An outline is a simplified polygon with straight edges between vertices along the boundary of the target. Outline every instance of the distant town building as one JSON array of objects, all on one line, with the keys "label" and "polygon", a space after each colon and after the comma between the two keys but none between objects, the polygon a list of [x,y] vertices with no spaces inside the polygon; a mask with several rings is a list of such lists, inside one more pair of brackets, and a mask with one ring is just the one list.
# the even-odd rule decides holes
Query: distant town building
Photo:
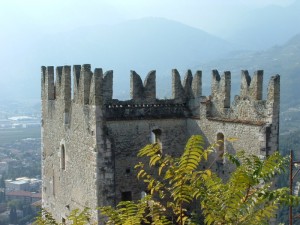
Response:
[{"label": "distant town building", "polygon": [[20,177],[22,178],[16,178],[16,180],[5,180],[6,190],[7,192],[14,191],[32,191],[39,192],[41,187],[42,181],[34,178]]},{"label": "distant town building", "polygon": [[21,116],[15,116],[7,119],[0,119],[0,128],[20,128],[35,127],[40,126],[40,119],[39,117]]},{"label": "distant town building", "polygon": [[19,201],[25,204],[31,204],[33,203],[41,200],[41,193],[34,193],[26,191],[14,191],[6,193],[6,201],[18,200]]},{"label": "distant town building", "polygon": [[14,191],[28,191],[29,189],[29,183],[27,181],[19,180],[20,181],[16,180],[5,180],[5,184],[6,190],[7,192]]}]

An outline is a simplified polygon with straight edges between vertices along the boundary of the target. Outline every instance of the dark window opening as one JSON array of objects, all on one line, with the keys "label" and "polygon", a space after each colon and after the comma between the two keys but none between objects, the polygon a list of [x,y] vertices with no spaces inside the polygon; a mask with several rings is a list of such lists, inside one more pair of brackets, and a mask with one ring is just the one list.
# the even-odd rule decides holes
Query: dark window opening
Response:
[{"label": "dark window opening", "polygon": [[61,222],[62,220],[62,224],[66,224],[66,219],[62,217]]},{"label": "dark window opening", "polygon": [[125,170],[126,174],[130,174],[131,171],[130,168],[126,168],[126,172]]},{"label": "dark window opening", "polygon": [[55,195],[55,178],[53,173],[52,180],[52,193],[54,197]]},{"label": "dark window opening", "polygon": [[66,159],[65,152],[65,148],[63,144],[61,147],[61,169],[64,170],[65,170],[65,166],[66,162],[65,163]]},{"label": "dark window opening", "polygon": [[218,145],[217,152],[217,161],[219,162],[223,162],[224,150],[224,137],[223,133],[218,133],[217,136],[217,141]]},{"label": "dark window opening", "polygon": [[121,195],[121,201],[132,201],[132,195],[131,191],[126,191],[128,192],[122,192]]},{"label": "dark window opening", "polygon": [[159,129],[154,129],[156,130],[152,130],[152,135],[151,133],[152,139],[152,143],[156,143],[161,144],[161,137],[162,131]]}]

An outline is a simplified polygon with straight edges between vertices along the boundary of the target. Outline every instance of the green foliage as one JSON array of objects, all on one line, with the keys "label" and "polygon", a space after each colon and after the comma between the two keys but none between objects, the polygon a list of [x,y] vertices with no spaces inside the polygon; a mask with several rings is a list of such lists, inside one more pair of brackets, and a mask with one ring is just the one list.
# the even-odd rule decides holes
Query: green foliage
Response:
[{"label": "green foliage", "polygon": [[38,217],[36,217],[36,219],[34,223],[32,224],[37,225],[58,225],[58,224],[55,220],[50,213],[43,209],[42,209]]},{"label": "green foliage", "polygon": [[232,174],[227,183],[220,179],[211,179],[209,183],[207,182],[201,183],[203,184],[207,193],[202,195],[200,199],[203,212],[205,216],[205,223],[210,224],[268,224],[269,219],[275,217],[275,213],[282,204],[299,204],[299,198],[297,197],[289,196],[289,188],[272,189],[272,178],[278,173],[282,172],[287,162],[287,158],[283,158],[277,152],[264,160],[259,159],[259,157],[252,155],[247,157],[243,151],[234,156],[227,157],[234,162],[236,162],[237,168]]},{"label": "green foliage", "polygon": [[[82,225],[91,224],[90,221],[91,214],[90,213],[90,209],[88,208],[84,208],[81,212],[79,209],[75,209],[71,211],[70,215],[66,218],[66,223],[69,224],[78,225]],[[36,225],[62,225],[62,223],[57,223],[50,213],[43,209],[42,209],[39,215],[33,224]]]},{"label": "green foliage", "polygon": [[[283,121],[279,123],[281,124],[280,131],[282,133],[279,137],[279,147],[281,155],[290,155],[290,150],[294,150],[294,160],[297,161],[300,159],[300,155],[298,150],[300,149],[300,138],[299,140],[300,132],[298,124],[300,120],[300,116],[299,112],[295,111],[296,112],[290,112],[291,116],[285,112],[281,118],[285,118],[290,117],[292,121]],[[276,186],[280,187],[289,186],[289,170],[284,173],[280,174],[276,182]],[[278,213],[277,222],[287,223],[289,214],[289,207],[283,207]],[[293,207],[294,215],[297,215],[300,210],[300,206],[296,207]],[[294,180],[294,184],[300,181],[300,175],[296,175]],[[299,219],[295,219],[296,221]]]},{"label": "green foliage", "polygon": [[6,202],[5,201],[5,182],[3,174],[0,179],[0,203]]},{"label": "green foliage", "polygon": [[24,203],[22,201],[14,199],[15,200],[12,200],[8,202],[7,201],[7,205],[11,208],[14,207],[20,210],[22,210],[24,205]]},{"label": "green foliage", "polygon": [[17,215],[16,207],[14,206],[13,205],[10,209],[9,218],[9,222],[12,224],[16,224],[18,220]]},{"label": "green foliage", "polygon": [[[181,157],[175,158],[167,155],[163,155],[159,144],[148,145],[139,151],[138,157],[149,157],[149,165],[139,164],[135,166],[139,170],[138,178],[143,180],[148,186],[149,194],[146,198],[136,203],[130,202],[121,202],[115,210],[111,207],[105,207],[101,208],[101,212],[109,218],[107,224],[171,224],[175,222],[178,224],[198,224],[202,221],[195,220],[193,215],[200,216],[200,211],[191,214],[189,208],[192,203],[197,202],[201,211],[205,218],[204,223],[209,225],[212,224],[243,224],[247,225],[256,224],[268,224],[269,220],[275,217],[275,213],[281,205],[288,204],[299,204],[299,197],[289,196],[289,190],[286,188],[275,189],[272,183],[274,179],[275,175],[282,173],[287,165],[288,159],[283,157],[277,152],[263,160],[254,155],[246,155],[245,152],[240,152],[236,155],[226,154],[227,162],[233,164],[236,168],[227,180],[221,179],[209,169],[201,170],[209,155],[213,150],[212,146],[207,149],[203,149],[204,141],[201,136],[192,136],[188,142]],[[153,176],[153,170],[157,171]],[[151,166],[151,173],[148,171]]]},{"label": "green foliage", "polygon": [[70,224],[77,225],[83,225],[88,224],[91,216],[89,208],[83,208],[85,209],[81,211],[81,213],[79,209],[72,210],[70,214],[67,219],[72,223]]},{"label": "green foliage", "polygon": [[135,203],[131,201],[125,201],[121,202],[117,205],[116,209],[110,206],[105,207],[101,207],[101,213],[109,218],[106,224],[109,225],[132,225],[149,224],[164,225],[168,225],[172,224],[165,216],[165,208],[158,202],[151,200],[151,196],[149,195]]},{"label": "green foliage", "polygon": [[[204,149],[204,139],[200,136],[192,136],[189,140],[181,157],[177,158],[162,154],[161,148],[159,144],[146,145],[137,156],[149,158],[149,164],[138,163],[135,168],[139,170],[138,178],[144,181],[147,185],[149,193],[146,197],[136,202],[128,201],[120,202],[116,208],[109,206],[100,208],[101,214],[107,217],[106,225],[135,225],[144,224],[163,225],[167,224],[194,225],[198,224],[233,225],[245,225],[268,224],[271,218],[275,218],[275,213],[281,205],[299,205],[299,197],[289,196],[289,190],[285,187],[276,189],[272,183],[276,175],[282,173],[286,167],[288,160],[277,152],[265,159],[260,158],[254,155],[246,155],[245,152],[240,152],[235,155],[225,154],[228,164],[231,163],[235,169],[227,180],[222,179],[209,169],[202,169],[213,150],[214,145]],[[88,224],[90,216],[88,208],[81,211],[74,209],[66,220],[72,224],[81,225]],[[58,225],[49,213],[43,211],[36,221],[35,225],[46,225],[51,224]],[[195,211],[191,212],[191,206],[196,204]]]}]

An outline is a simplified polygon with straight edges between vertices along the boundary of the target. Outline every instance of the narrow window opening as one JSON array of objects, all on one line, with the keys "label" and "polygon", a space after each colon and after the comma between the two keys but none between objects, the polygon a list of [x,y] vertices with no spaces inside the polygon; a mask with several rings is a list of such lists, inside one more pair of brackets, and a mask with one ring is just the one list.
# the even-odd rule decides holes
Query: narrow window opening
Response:
[{"label": "narrow window opening", "polygon": [[66,219],[62,217],[61,219],[62,223],[62,224],[66,224]]},{"label": "narrow window opening", "polygon": [[121,200],[124,201],[132,201],[132,195],[131,191],[125,191],[127,192],[122,192],[121,195]]},{"label": "narrow window opening", "polygon": [[126,172],[125,170],[126,174],[130,174],[131,171],[130,168],[126,168]]},{"label": "narrow window opening", "polygon": [[162,131],[159,129],[154,129],[156,130],[152,130],[151,137],[153,145],[155,143],[157,143],[161,145],[161,137]]},{"label": "narrow window opening", "polygon": [[217,163],[219,163],[223,164],[224,154],[224,137],[223,133],[218,133],[217,136],[217,141],[218,145],[217,152]]},{"label": "narrow window opening", "polygon": [[146,197],[147,195],[148,194],[144,191],[142,191],[141,194],[141,199]]},{"label": "narrow window opening", "polygon": [[55,177],[53,173],[52,180],[52,193],[54,197],[55,195]]},{"label": "narrow window opening", "polygon": [[66,162],[65,148],[63,144],[61,147],[61,169],[64,170],[65,170]]}]

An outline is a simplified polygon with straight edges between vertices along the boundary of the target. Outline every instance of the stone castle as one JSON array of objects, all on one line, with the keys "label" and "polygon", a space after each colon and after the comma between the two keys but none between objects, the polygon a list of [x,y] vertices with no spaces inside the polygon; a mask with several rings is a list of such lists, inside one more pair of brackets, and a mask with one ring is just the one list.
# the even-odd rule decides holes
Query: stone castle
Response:
[{"label": "stone castle", "polygon": [[[42,191],[43,207],[52,213],[56,221],[63,222],[73,209],[87,207],[95,209],[99,206],[110,205],[115,206],[120,200],[136,200],[141,198],[141,194],[146,188],[143,183],[137,180],[134,167],[140,159],[136,158],[138,151],[148,143],[158,142],[162,144],[163,152],[173,155],[181,154],[189,137],[194,134],[200,134],[204,136],[208,144],[223,140],[213,156],[216,160],[216,170],[224,172],[226,167],[222,156],[224,152],[234,152],[242,149],[252,154],[266,156],[278,149],[280,89],[280,79],[279,74],[270,78],[266,99],[263,99],[263,71],[257,71],[251,79],[247,71],[242,71],[240,93],[231,103],[231,72],[225,72],[221,77],[216,69],[212,71],[211,95],[207,97],[202,96],[202,71],[197,71],[193,76],[191,70],[187,71],[183,83],[177,70],[172,70],[172,99],[156,99],[156,74],[154,70],[148,74],[143,83],[140,77],[135,71],[131,71],[130,100],[122,101],[113,98],[113,71],[104,72],[97,68],[92,73],[90,64],[83,65],[56,67],[55,78],[53,66],[42,67],[42,170],[43,186]],[[92,213],[92,220],[99,222],[101,219],[96,210]],[[238,139],[234,143],[226,140],[230,137]],[[73,70],[73,79],[71,82],[71,70]]]}]

